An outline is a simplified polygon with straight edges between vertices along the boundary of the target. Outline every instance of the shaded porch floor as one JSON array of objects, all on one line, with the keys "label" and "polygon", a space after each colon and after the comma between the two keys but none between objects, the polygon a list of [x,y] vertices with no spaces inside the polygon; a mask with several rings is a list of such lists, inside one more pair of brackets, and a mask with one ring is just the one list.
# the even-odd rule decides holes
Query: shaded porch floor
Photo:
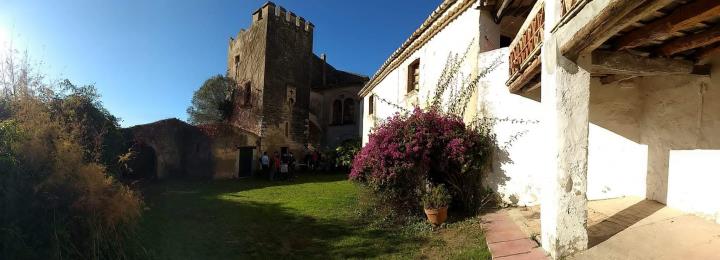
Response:
[{"label": "shaded porch floor", "polygon": [[[571,259],[715,259],[720,258],[720,225],[693,215],[668,208],[657,202],[635,197],[627,197],[614,199],[594,201],[588,202],[588,223],[589,249],[570,258]],[[540,206],[507,209],[508,216],[529,236],[539,241],[540,227]]]}]

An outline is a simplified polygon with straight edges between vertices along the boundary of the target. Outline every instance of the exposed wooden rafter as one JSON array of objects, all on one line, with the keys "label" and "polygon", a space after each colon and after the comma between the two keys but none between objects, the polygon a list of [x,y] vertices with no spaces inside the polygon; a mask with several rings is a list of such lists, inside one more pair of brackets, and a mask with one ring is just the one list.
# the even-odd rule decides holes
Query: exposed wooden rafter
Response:
[{"label": "exposed wooden rafter", "polygon": [[702,32],[674,39],[662,45],[659,49],[660,54],[665,56],[669,56],[685,51],[701,47],[707,46],[720,41],[720,24]]},{"label": "exposed wooden rafter", "polygon": [[622,51],[618,52],[602,51],[595,51],[592,55],[592,59],[591,72],[595,74],[616,74],[640,76],[663,75],[686,74],[692,74],[695,65],[691,61],[663,58],[653,58],[640,56]]},{"label": "exposed wooden rafter", "polygon": [[571,58],[577,57],[580,53],[586,50],[591,50],[591,47],[599,45],[607,39],[606,37],[613,31],[617,30],[619,24],[624,24],[623,18],[629,15],[633,10],[641,5],[645,1],[637,0],[611,0],[607,1],[590,1],[581,11],[577,13],[573,19],[568,22],[557,31],[558,41],[561,45],[561,50],[564,55]]},{"label": "exposed wooden rafter", "polygon": [[681,6],[668,15],[652,22],[642,27],[636,29],[623,36],[618,39],[616,47],[621,50],[641,46],[653,41],[662,39],[670,36],[674,33],[691,28],[701,22],[716,16],[720,15],[720,1],[716,0],[698,0],[685,5]]},{"label": "exposed wooden rafter", "polygon": [[595,49],[604,43],[610,38],[629,26],[638,22],[642,19],[647,17],[657,12],[662,8],[673,2],[673,0],[646,0],[646,1],[627,14],[613,25],[609,25],[606,33],[599,35],[589,44],[588,49]]},{"label": "exposed wooden rafter", "polygon": [[495,17],[495,19],[494,17],[496,23],[499,23],[502,18],[504,15],[507,8],[514,0],[500,0]]}]

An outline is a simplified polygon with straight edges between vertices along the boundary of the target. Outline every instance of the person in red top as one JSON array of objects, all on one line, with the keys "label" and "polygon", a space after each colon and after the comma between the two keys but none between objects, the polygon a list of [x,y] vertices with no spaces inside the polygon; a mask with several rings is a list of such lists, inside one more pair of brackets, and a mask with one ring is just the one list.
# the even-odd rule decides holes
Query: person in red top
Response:
[{"label": "person in red top", "polygon": [[313,151],[312,154],[312,169],[315,170],[317,168],[318,164],[319,155],[317,151]]},{"label": "person in red top", "polygon": [[270,177],[270,180],[273,181],[274,179],[274,174],[279,172],[280,171],[280,167],[281,161],[278,152],[274,152],[273,158],[272,159],[272,163],[273,165]]}]

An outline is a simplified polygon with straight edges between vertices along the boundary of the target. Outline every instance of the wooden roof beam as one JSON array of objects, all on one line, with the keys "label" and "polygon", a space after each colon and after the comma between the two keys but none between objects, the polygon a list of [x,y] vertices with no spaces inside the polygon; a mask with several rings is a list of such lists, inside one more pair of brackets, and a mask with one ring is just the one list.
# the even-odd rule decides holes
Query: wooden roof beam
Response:
[{"label": "wooden roof beam", "polygon": [[662,58],[652,58],[640,56],[625,52],[596,51],[592,53],[592,59],[591,72],[595,74],[617,74],[643,76],[658,75],[690,74],[693,73],[694,65],[691,61]]},{"label": "wooden roof beam", "polygon": [[690,28],[701,22],[716,16],[720,15],[720,1],[716,0],[697,0],[688,4],[681,6],[673,11],[667,16],[663,17],[652,22],[645,26],[638,28],[619,38],[617,42],[617,48],[621,50],[641,46],[651,41],[660,39],[669,36],[673,33]]},{"label": "wooden roof beam", "polygon": [[706,46],[720,41],[720,25],[716,25],[708,30],[703,31],[699,33],[677,38],[666,43],[662,45],[659,49],[660,54],[664,56],[670,56],[688,50]]},{"label": "wooden roof beam", "polygon": [[[592,51],[617,32],[632,21],[641,18],[635,16],[645,1],[641,0],[594,0],[588,2],[573,18],[565,23],[556,30],[557,41],[560,46],[560,50],[567,58],[574,59],[582,52]],[[656,0],[664,3],[668,0]],[[646,5],[647,8],[652,7],[650,6]]]},{"label": "wooden roof beam", "polygon": [[497,11],[495,17],[495,22],[498,23],[499,23],[504,15],[504,13],[509,5],[515,0],[500,0],[499,7],[498,5]]}]

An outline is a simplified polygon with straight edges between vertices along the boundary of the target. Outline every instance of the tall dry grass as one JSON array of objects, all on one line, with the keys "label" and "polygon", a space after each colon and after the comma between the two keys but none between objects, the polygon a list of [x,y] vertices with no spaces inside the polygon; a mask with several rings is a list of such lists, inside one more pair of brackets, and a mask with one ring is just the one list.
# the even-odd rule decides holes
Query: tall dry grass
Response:
[{"label": "tall dry grass", "polygon": [[134,242],[134,230],[141,215],[142,201],[137,193],[119,182],[107,171],[108,167],[113,167],[113,153],[107,152],[107,138],[121,138],[107,134],[113,132],[119,133],[117,120],[103,108],[92,86],[68,89],[66,83],[70,81],[52,82],[41,73],[34,70],[27,58],[18,58],[18,53],[14,51],[7,57],[3,58],[0,72],[0,259],[126,259],[138,257],[138,247]]}]

